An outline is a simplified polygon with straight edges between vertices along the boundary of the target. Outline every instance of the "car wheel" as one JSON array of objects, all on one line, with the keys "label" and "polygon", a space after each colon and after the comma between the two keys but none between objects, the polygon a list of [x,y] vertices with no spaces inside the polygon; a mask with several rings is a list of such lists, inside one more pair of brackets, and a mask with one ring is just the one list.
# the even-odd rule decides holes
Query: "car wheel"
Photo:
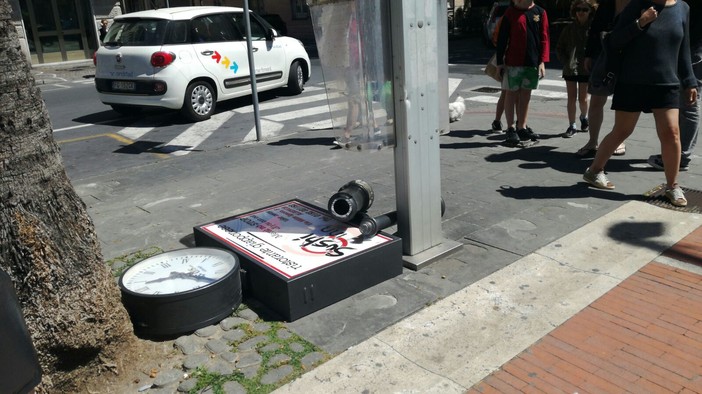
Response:
[{"label": "car wheel", "polygon": [[298,61],[294,61],[290,67],[288,82],[287,86],[288,92],[294,95],[300,94],[304,89],[304,73],[302,67]]},{"label": "car wheel", "polygon": [[138,107],[131,106],[125,105],[111,105],[111,107],[114,111],[123,116],[135,116],[137,115],[141,112],[142,108]]},{"label": "car wheel", "polygon": [[216,98],[215,93],[211,85],[205,81],[195,81],[186,88],[183,106],[181,112],[189,120],[195,122],[201,121],[209,119],[214,112],[216,104]]}]

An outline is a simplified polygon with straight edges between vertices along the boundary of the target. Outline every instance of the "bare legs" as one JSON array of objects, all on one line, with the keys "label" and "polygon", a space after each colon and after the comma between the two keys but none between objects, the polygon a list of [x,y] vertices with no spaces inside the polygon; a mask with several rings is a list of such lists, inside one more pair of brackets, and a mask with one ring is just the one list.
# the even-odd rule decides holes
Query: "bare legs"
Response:
[{"label": "bare legs", "polygon": [[[677,108],[668,108],[664,109],[653,109],[653,113],[656,129],[661,146],[661,152],[665,169],[666,183],[669,188],[675,187],[679,171],[680,155],[681,151]],[[604,170],[605,165],[619,145],[623,143],[632,133],[640,116],[640,112],[615,111],[615,122],[612,130],[601,142],[596,155],[589,169],[593,173],[598,173]]]},{"label": "bare legs", "polygon": [[[590,98],[590,104],[588,109],[589,127],[589,140],[578,152],[577,154],[584,153],[588,150],[594,149],[598,149],[598,141],[601,128],[603,121],[604,107],[607,102],[607,96],[591,95]],[[625,148],[624,139],[614,149],[623,153]]]},{"label": "bare legs", "polygon": [[653,113],[656,126],[656,130],[661,144],[661,152],[666,180],[668,188],[673,188],[677,183],[677,178],[679,174],[679,170],[681,155],[680,133],[678,121],[679,111],[676,107],[672,109],[653,109]]},{"label": "bare legs", "polygon": [[619,145],[626,140],[633,131],[640,116],[640,112],[635,112],[615,111],[615,122],[612,131],[604,138],[600,144],[595,157],[590,167],[590,171],[594,173],[598,173],[604,170],[605,165]]},{"label": "bare legs", "polygon": [[566,81],[567,103],[567,111],[569,126],[575,123],[576,115],[576,97],[578,94],[578,86],[577,82],[573,81]]},{"label": "bare legs", "polygon": [[[588,112],[588,100],[589,96],[587,92],[588,88],[588,82],[583,83],[579,82],[578,85],[578,100],[579,108],[581,116],[585,116]],[[574,121],[574,120],[570,122],[572,123]]]},{"label": "bare legs", "polygon": [[[516,114],[518,122],[515,129],[519,130],[524,129],[527,124],[527,120],[529,104],[532,91],[529,89],[520,89],[511,93],[508,90],[506,104],[508,113],[516,107]],[[512,96],[514,101],[510,104],[509,97]],[[508,123],[512,124],[510,120],[508,118]]]}]

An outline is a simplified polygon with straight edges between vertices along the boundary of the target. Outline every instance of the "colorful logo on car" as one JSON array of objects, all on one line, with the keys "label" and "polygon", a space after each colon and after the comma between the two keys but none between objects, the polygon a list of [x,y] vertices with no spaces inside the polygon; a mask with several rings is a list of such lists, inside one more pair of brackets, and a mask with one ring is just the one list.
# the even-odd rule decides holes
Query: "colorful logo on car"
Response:
[{"label": "colorful logo on car", "polygon": [[215,51],[211,58],[215,60],[216,62],[233,71],[234,74],[236,74],[238,70],[238,64],[234,61],[230,61],[227,56],[222,57],[222,56],[219,52]]}]

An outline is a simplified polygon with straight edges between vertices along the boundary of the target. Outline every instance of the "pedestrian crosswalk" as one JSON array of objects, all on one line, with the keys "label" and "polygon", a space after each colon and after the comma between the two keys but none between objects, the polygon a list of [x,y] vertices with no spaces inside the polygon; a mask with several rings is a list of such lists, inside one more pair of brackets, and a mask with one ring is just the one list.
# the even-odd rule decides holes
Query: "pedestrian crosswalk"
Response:
[{"label": "pedestrian crosswalk", "polygon": [[[209,144],[215,144],[222,141],[226,134],[227,144],[256,141],[259,135],[264,140],[307,130],[326,130],[331,138],[337,129],[346,122],[347,100],[342,96],[336,99],[330,99],[323,83],[307,85],[302,94],[294,97],[278,97],[259,103],[260,133],[257,132],[256,123],[253,117],[253,106],[249,105],[219,112],[206,121],[186,125],[168,140],[164,142],[155,150],[173,156],[182,156],[201,149]],[[464,78],[449,78],[449,91],[450,101],[459,94],[469,103],[491,105],[497,102],[500,93],[497,83],[487,78],[472,77],[469,82]],[[149,137],[151,133],[160,131],[166,126],[172,135],[178,127],[173,125],[173,113],[165,113],[136,118],[132,123],[125,126],[122,122],[113,133],[135,142]],[[540,83],[540,87],[532,92],[532,97],[554,100],[566,100],[565,81],[553,79],[542,79]],[[386,114],[383,108],[373,110],[373,115],[384,123]],[[162,131],[159,137],[171,134]],[[220,132],[224,128],[226,132]]]}]

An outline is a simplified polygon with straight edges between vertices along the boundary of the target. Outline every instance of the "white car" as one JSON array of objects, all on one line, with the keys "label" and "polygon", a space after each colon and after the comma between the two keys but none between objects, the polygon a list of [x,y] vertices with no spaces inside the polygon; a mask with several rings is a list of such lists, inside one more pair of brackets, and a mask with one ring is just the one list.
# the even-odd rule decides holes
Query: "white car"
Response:
[{"label": "white car", "polygon": [[[122,115],[132,115],[147,107],[179,109],[188,120],[197,121],[208,119],[215,112],[216,102],[252,94],[244,14],[241,8],[212,6],[214,7],[178,7],[136,12],[116,17],[94,59],[96,67],[95,84],[100,100]],[[250,28],[258,92],[284,87],[292,94],[300,94],[311,73],[310,58],[299,39],[281,36],[263,19],[251,11]]]}]

